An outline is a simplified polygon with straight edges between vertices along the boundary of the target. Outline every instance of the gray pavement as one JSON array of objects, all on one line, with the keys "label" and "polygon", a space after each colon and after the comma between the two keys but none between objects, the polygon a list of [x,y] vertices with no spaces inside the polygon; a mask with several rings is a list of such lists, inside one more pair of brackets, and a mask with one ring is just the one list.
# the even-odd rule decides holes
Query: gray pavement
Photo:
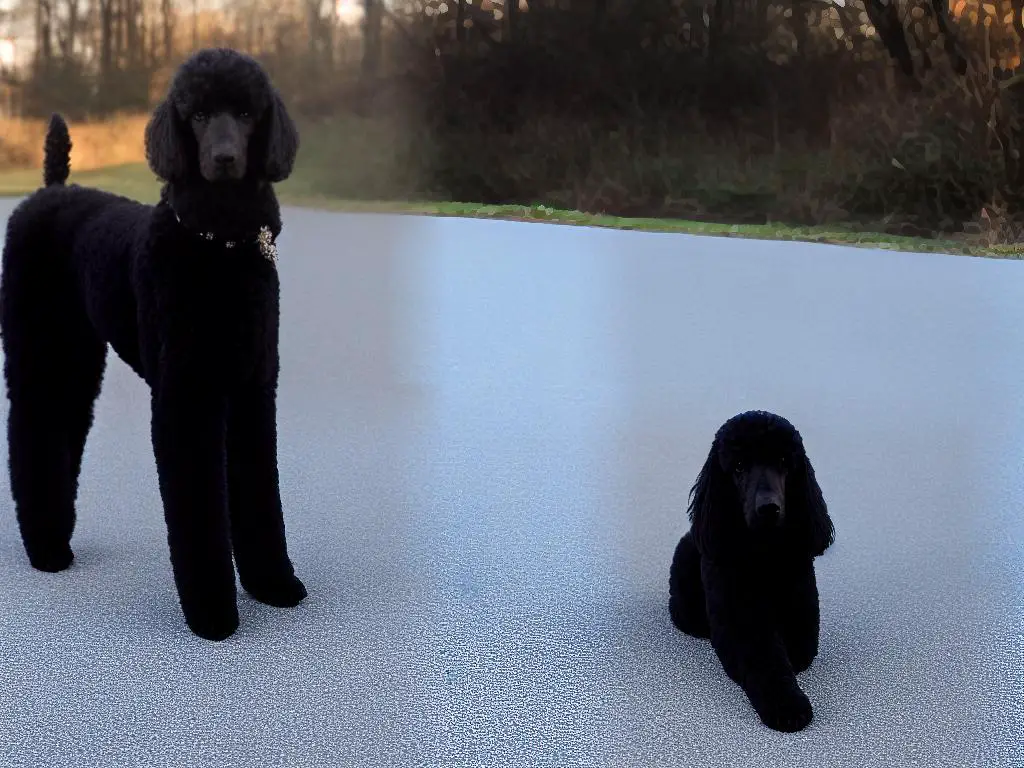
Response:
[{"label": "gray pavement", "polygon": [[[288,211],[280,246],[283,301],[280,463],[291,550],[311,597],[297,610],[276,610],[241,597],[241,631],[222,645],[189,634],[176,604],[149,441],[147,391],[118,360],[111,363],[85,459],[73,569],[55,576],[31,571],[20,547],[6,473],[0,474],[0,767],[23,766],[289,766],[951,766],[1024,767],[1024,263],[499,222]],[[736,412],[757,407],[783,413],[801,430],[837,527],[837,545],[816,562],[822,601],[821,655],[801,680],[816,710],[813,725],[795,736],[768,731],[722,671],[709,645],[676,633],[667,616],[667,574],[673,546],[686,527],[685,498],[719,424]]]}]

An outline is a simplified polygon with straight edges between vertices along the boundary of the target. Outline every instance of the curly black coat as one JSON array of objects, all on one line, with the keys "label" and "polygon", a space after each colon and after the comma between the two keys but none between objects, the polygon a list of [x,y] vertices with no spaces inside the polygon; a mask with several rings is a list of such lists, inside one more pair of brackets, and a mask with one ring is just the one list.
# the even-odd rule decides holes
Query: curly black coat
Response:
[{"label": "curly black coat", "polygon": [[720,427],[691,493],[689,513],[693,525],[677,544],[670,572],[670,614],[677,628],[696,637],[709,638],[728,676],[742,687],[764,724],[778,731],[802,730],[812,720],[812,707],[795,677],[810,666],[817,653],[819,638],[819,604],[813,561],[833,543],[834,527],[799,433],[786,419],[771,413],[755,411],[736,415]]},{"label": "curly black coat", "polygon": [[23,542],[31,565],[52,573],[69,567],[79,472],[109,345],[151,388],[152,436],[175,582],[186,621],[193,632],[212,641],[229,637],[238,626],[233,555],[241,584],[256,599],[275,606],[296,606],[307,594],[287,554],[277,466],[276,395],[279,367],[279,285],[272,244],[282,227],[272,183],[289,176],[298,146],[298,133],[264,70],[254,59],[226,48],[196,52],[176,73],[165,101],[156,108],[145,134],[149,166],[165,182],[159,203],[152,207],[97,190],[64,184],[69,174],[70,139],[63,119],[53,116],[45,145],[44,187],[21,203],[8,220],[0,294],[0,318],[9,409],[8,432],[11,485]]}]

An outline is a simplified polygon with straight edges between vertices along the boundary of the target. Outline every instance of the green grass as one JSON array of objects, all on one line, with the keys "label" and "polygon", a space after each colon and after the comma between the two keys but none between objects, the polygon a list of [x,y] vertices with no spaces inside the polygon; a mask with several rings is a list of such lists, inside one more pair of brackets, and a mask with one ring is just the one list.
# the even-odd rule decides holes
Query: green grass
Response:
[{"label": "green grass", "polygon": [[[1017,246],[982,246],[964,240],[923,238],[880,234],[839,227],[799,227],[777,224],[755,225],[732,225],[671,219],[631,218],[558,210],[543,206],[493,205],[447,202],[383,202],[345,200],[328,197],[315,192],[316,185],[299,172],[276,188],[283,204],[336,211],[393,213],[532,221],[618,229],[825,243],[908,251],[945,253],[1002,258],[1024,258],[1024,248]],[[129,164],[73,174],[70,181],[107,190],[145,202],[156,202],[160,186],[145,164]],[[41,173],[38,169],[0,172],[0,196],[20,196],[34,191],[41,184]]]},{"label": "green grass", "polygon": [[[153,175],[145,164],[130,164],[71,174],[69,182],[96,187],[148,203],[156,202],[159,198],[159,186]],[[0,172],[0,196],[20,196],[30,193],[42,185],[42,171],[38,169]]]}]

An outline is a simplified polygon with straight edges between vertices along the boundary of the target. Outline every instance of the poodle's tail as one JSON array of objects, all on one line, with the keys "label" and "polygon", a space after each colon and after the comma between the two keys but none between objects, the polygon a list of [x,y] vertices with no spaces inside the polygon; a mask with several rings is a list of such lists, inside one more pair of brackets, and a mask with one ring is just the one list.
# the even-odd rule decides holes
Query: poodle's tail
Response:
[{"label": "poodle's tail", "polygon": [[54,113],[50,119],[44,143],[44,159],[43,178],[45,186],[62,185],[66,182],[70,171],[70,153],[72,145],[67,124],[60,114]]}]

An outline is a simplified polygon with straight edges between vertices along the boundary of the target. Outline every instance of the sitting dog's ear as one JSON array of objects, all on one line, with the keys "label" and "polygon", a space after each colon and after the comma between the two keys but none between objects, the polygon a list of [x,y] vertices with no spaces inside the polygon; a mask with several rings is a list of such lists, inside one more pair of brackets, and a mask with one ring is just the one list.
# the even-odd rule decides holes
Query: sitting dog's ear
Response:
[{"label": "sitting dog's ear", "polygon": [[157,177],[168,182],[178,181],[186,175],[185,149],[179,131],[173,105],[166,100],[157,106],[145,129],[145,151],[148,164]]},{"label": "sitting dog's ear", "polygon": [[812,557],[820,556],[834,542],[834,525],[828,513],[827,506],[809,458],[804,452],[796,464],[795,471],[787,483],[788,498],[785,505],[797,522],[805,541],[808,554]]},{"label": "sitting dog's ear", "polygon": [[291,174],[299,142],[298,132],[278,92],[274,88],[271,104],[264,116],[262,128],[263,138],[263,156],[264,174],[267,180],[271,182],[283,181]]},{"label": "sitting dog's ear", "polygon": [[737,494],[718,461],[716,440],[712,446],[708,456],[690,492],[689,515],[696,544],[702,556],[707,557],[724,554],[731,544],[740,540],[740,531],[735,529],[742,523],[742,512]]}]

